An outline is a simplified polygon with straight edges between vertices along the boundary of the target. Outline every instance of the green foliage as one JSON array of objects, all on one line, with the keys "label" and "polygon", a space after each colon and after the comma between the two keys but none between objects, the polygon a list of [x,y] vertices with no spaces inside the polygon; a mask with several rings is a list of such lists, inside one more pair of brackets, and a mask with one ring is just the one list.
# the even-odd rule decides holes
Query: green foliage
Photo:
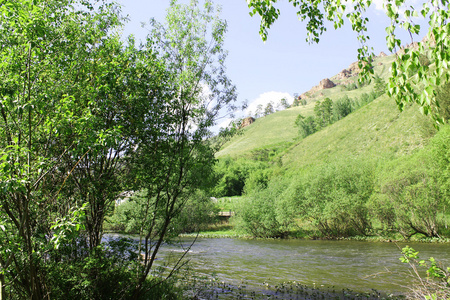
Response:
[{"label": "green foliage", "polygon": [[247,181],[252,183],[249,185],[265,185],[265,181],[269,173],[262,171],[267,167],[267,163],[243,159],[236,160],[229,157],[219,159],[215,167],[216,184],[211,194],[216,197],[235,196],[242,195]]},{"label": "green foliage", "polygon": [[317,101],[314,108],[315,118],[316,116],[316,121],[318,129],[325,127],[332,123],[333,115],[333,103],[331,99],[330,98],[326,98],[323,102]]},{"label": "green foliage", "polygon": [[450,118],[450,82],[439,86],[437,90],[436,101],[436,109],[441,117],[447,122]]},{"label": "green foliage", "polygon": [[286,237],[295,222],[294,217],[283,213],[287,210],[295,209],[294,206],[283,203],[283,194],[287,186],[289,181],[284,179],[273,179],[265,189],[256,189],[241,202],[238,209],[237,222],[238,229],[250,234],[255,237],[271,238],[278,237]]},{"label": "green foliage", "polygon": [[299,114],[295,122],[296,126],[299,128],[299,132],[301,137],[304,138],[314,133],[318,130],[318,126],[316,123],[316,119],[312,116],[304,117],[300,114]]},{"label": "green foliage", "polygon": [[[48,284],[52,286],[52,292],[51,297],[55,299],[113,299],[130,298],[132,290],[129,286],[131,284],[137,284],[135,274],[140,268],[140,258],[137,240],[122,238],[110,238],[102,246],[97,248],[86,256],[67,259],[67,256],[60,257],[60,260],[52,262],[43,266],[49,278]],[[147,279],[144,285],[144,290],[151,290],[151,293],[144,293],[137,299],[177,299],[177,289],[173,280],[162,281],[157,277]]]},{"label": "green foliage", "polygon": [[447,201],[445,205],[450,205],[450,125],[442,126],[438,133],[431,139],[431,144],[428,148],[432,157],[433,161],[433,166],[435,166],[435,171],[437,179],[443,199]]},{"label": "green foliage", "polygon": [[349,98],[346,94],[344,97],[340,98],[333,103],[330,98],[326,98],[323,102],[317,101],[314,108],[315,116],[309,116],[305,118],[303,115],[299,114],[294,124],[299,128],[299,133],[302,138],[304,138],[345,117],[355,110],[371,102],[378,97],[381,93],[373,92],[369,94],[365,93],[361,95],[360,99],[356,101]]},{"label": "green foliage", "polygon": [[[216,216],[218,211],[214,204],[204,191],[198,190],[186,200],[182,207],[173,218],[171,225],[166,236],[167,238],[175,236],[181,233],[187,233],[199,231],[205,227],[216,222]],[[136,193],[115,207],[114,214],[106,219],[108,228],[117,232],[122,232],[132,234],[140,234],[146,230],[141,221],[142,216],[146,214],[147,205],[154,205],[155,198],[149,202],[147,191],[141,191]],[[157,216],[156,223],[160,224],[165,221],[164,215],[161,211]]]},{"label": "green foliage", "polygon": [[380,76],[376,75],[373,80],[375,84],[374,89],[374,93],[376,94],[375,98],[377,98],[379,96],[380,96],[386,92],[386,83]]},{"label": "green foliage", "polygon": [[[419,104],[421,112],[426,115],[430,114],[435,124],[443,124],[443,119],[439,112],[436,98],[437,90],[440,85],[450,81],[450,74],[448,68],[450,59],[449,52],[450,42],[448,38],[450,31],[448,20],[450,15],[448,3],[438,1],[424,3],[422,7],[409,6],[404,10],[405,0],[386,3],[385,12],[391,23],[386,29],[386,38],[388,49],[394,52],[406,42],[401,40],[396,32],[399,29],[404,29],[410,38],[416,37],[420,34],[421,26],[413,20],[420,15],[424,18],[428,25],[427,39],[419,43],[417,48],[401,49],[391,67],[391,75],[387,87],[388,95],[395,99],[399,109],[404,110],[406,103],[415,103]],[[357,33],[357,38],[361,45],[358,51],[358,65],[362,70],[360,77],[361,81],[367,80],[374,73],[372,64],[374,55],[372,50],[367,44],[370,38],[367,34],[369,19],[364,14],[374,2],[363,0],[358,0],[352,4],[353,8],[350,12],[346,12],[346,3],[339,1],[325,1],[307,2],[296,0],[288,0],[296,8],[300,21],[306,21],[307,41],[318,43],[320,35],[327,30],[326,21],[331,21],[335,29],[342,27],[344,20],[344,15],[350,21],[353,31]],[[260,28],[259,32],[263,40],[267,39],[267,31],[280,15],[280,10],[275,7],[277,0],[249,0],[250,15],[258,14],[261,18]],[[428,67],[429,63],[424,63],[424,55],[434,68]]]},{"label": "green foliage", "polygon": [[266,116],[271,114],[275,112],[274,105],[272,101],[268,102],[270,103],[267,103],[266,107],[264,109],[263,115]]},{"label": "green foliage", "polygon": [[346,85],[345,88],[346,91],[351,91],[357,89],[358,87],[356,83],[353,83]]},{"label": "green foliage", "polygon": [[249,194],[253,191],[254,191],[266,188],[270,178],[272,174],[272,170],[267,168],[258,168],[260,169],[252,170],[248,175],[245,181],[244,192],[245,194]]},{"label": "green foliage", "polygon": [[366,204],[373,190],[373,165],[359,161],[343,161],[326,164],[302,171],[293,175],[287,175],[280,177],[273,177],[265,188],[254,189],[243,202],[238,211],[239,228],[256,237],[283,237],[296,227],[297,222],[300,218],[305,221],[309,220],[324,236],[331,237],[349,236],[357,234],[364,235],[368,234],[371,228],[369,213]]},{"label": "green foliage", "polygon": [[343,160],[314,167],[306,172],[301,177],[297,193],[304,212],[304,217],[310,219],[316,227],[323,235],[332,237],[343,236],[348,236],[358,234],[366,236],[371,228],[371,223],[369,219],[369,212],[366,205],[373,191],[373,167],[370,163],[359,161]]},{"label": "green foliage", "polygon": [[[427,299],[428,300],[447,299],[450,295],[450,267],[445,268],[432,257],[428,258],[428,262],[419,258],[418,253],[412,248],[408,246],[402,248],[403,256],[399,259],[404,263],[408,263],[413,270],[415,276],[419,279],[420,283],[413,286],[412,291],[415,298]],[[426,278],[422,278],[421,273],[418,268],[422,269],[426,269]]]},{"label": "green foliage", "polygon": [[255,114],[255,118],[259,118],[259,117],[263,116],[263,106],[262,104],[258,104]]},{"label": "green foliage", "polygon": [[182,209],[172,222],[172,235],[177,235],[180,233],[188,233],[197,232],[203,230],[208,226],[217,222],[217,214],[219,210],[205,191],[198,191],[187,200]]},{"label": "green foliage", "polygon": [[428,152],[423,151],[414,155],[397,159],[385,164],[377,177],[378,181],[376,190],[371,201],[371,208],[386,229],[394,229],[407,238],[419,233],[429,237],[439,237],[440,229],[443,225],[441,212],[442,214],[446,203],[440,190],[439,177],[439,172],[433,167],[433,158],[429,156]]},{"label": "green foliage", "polygon": [[350,114],[353,110],[353,102],[348,96],[344,96],[346,97],[341,98],[336,101],[335,102],[333,106],[333,117],[335,121],[337,121],[345,117]]},{"label": "green foliage", "polygon": [[279,106],[281,106],[282,109],[286,109],[290,108],[290,107],[289,103],[288,103],[286,98],[282,98],[280,101]]},{"label": "green foliage", "polygon": [[[137,47],[131,37],[125,43],[119,34],[122,24],[119,8],[105,1],[96,2],[95,6],[87,1],[68,0],[58,1],[9,1],[0,6],[1,73],[0,100],[0,217],[2,233],[0,241],[4,246],[0,249],[1,281],[6,284],[8,294],[21,299],[49,299],[61,289],[49,270],[60,263],[67,269],[74,268],[66,283],[74,281],[72,274],[87,274],[84,279],[73,283],[74,290],[81,298],[98,299],[102,297],[119,298],[125,295],[137,299],[144,297],[153,286],[147,284],[156,254],[171,229],[171,222],[181,211],[187,199],[199,189],[208,187],[214,159],[213,150],[206,139],[220,109],[233,110],[232,102],[236,99],[235,88],[225,74],[223,42],[227,24],[215,16],[217,11],[208,0],[202,9],[195,0],[187,7],[172,1],[165,26],[156,24],[144,43]],[[139,250],[152,259],[117,266],[117,251],[104,254],[106,243],[102,242],[104,218],[114,205],[114,201],[122,191],[147,190],[146,205],[124,209],[124,213],[141,213],[130,226],[143,234]],[[206,98],[203,91],[207,88],[212,92]]]},{"label": "green foliage", "polygon": [[244,131],[240,130],[240,127],[242,120],[232,120],[228,126],[224,128],[220,128],[219,133],[215,136],[210,139],[211,142],[214,148],[218,150],[226,143],[232,138],[235,136],[242,135]]}]

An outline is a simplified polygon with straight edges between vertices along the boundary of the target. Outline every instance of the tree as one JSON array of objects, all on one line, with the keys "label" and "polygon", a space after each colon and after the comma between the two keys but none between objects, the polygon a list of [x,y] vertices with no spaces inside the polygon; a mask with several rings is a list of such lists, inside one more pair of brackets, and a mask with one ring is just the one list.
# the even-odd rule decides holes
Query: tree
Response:
[{"label": "tree", "polygon": [[[50,264],[56,261],[61,261],[63,245],[76,239],[84,225],[89,225],[85,212],[93,210],[78,191],[66,192],[70,184],[67,180],[74,172],[74,168],[82,165],[81,160],[89,160],[92,164],[91,156],[103,155],[111,140],[117,137],[118,127],[100,125],[105,119],[96,113],[97,109],[108,100],[97,96],[102,90],[96,84],[103,70],[92,66],[102,66],[101,50],[107,44],[117,42],[114,31],[121,22],[113,5],[100,2],[95,10],[90,4],[84,1],[9,1],[0,6],[1,25],[1,87],[0,152],[1,162],[0,184],[2,192],[0,196],[1,205],[0,214],[2,231],[0,257],[2,284],[8,286],[7,292],[11,298],[46,299],[52,296],[51,273]],[[88,192],[98,193],[99,189]]]},{"label": "tree", "polygon": [[322,102],[318,101],[317,101],[315,105],[314,110],[316,117],[317,122],[316,122],[319,128],[325,127],[330,124],[332,123],[333,111],[333,103],[331,99],[327,98]]},{"label": "tree", "polygon": [[283,109],[287,109],[291,107],[290,106],[286,98],[282,98],[280,101],[279,107],[280,105]]},{"label": "tree", "polygon": [[[172,1],[167,14],[165,26],[152,20],[151,37],[155,38],[155,49],[163,60],[170,75],[167,82],[169,102],[163,104],[160,111],[164,118],[150,128],[146,134],[139,136],[140,140],[136,151],[139,155],[133,157],[133,169],[131,173],[137,173],[136,188],[147,190],[145,212],[141,215],[140,246],[145,260],[139,270],[136,287],[133,296],[137,298],[146,292],[145,284],[149,274],[153,267],[156,255],[171,229],[170,223],[180,212],[191,195],[201,188],[208,188],[215,160],[212,149],[206,138],[210,136],[208,128],[214,124],[219,112],[223,109],[231,112],[234,108],[232,104],[236,99],[236,89],[225,73],[225,64],[226,52],[223,47],[226,22],[216,17],[219,11],[210,1],[206,1],[202,7],[197,1],[191,1],[189,5],[182,5]],[[178,261],[169,276],[180,266]],[[159,283],[155,281],[152,286]]]},{"label": "tree", "polygon": [[255,118],[256,118],[260,117],[263,113],[263,106],[262,104],[258,104],[257,109],[256,107]]},{"label": "tree", "polygon": [[299,128],[299,132],[301,137],[304,138],[314,133],[318,130],[318,126],[314,117],[312,116],[305,117],[300,114],[299,114],[296,119],[295,123],[298,128]]},{"label": "tree", "polygon": [[[387,88],[389,96],[394,98],[400,110],[404,108],[405,104],[414,102],[419,104],[421,112],[426,115],[430,114],[436,125],[444,122],[439,109],[439,102],[435,97],[439,86],[450,81],[450,75],[448,68],[450,58],[449,39],[450,29],[448,21],[450,16],[448,2],[447,0],[426,2],[420,9],[409,5],[406,10],[406,0],[393,1],[385,4],[385,12],[391,23],[386,29],[387,34],[386,38],[388,49],[394,52],[404,43],[398,36],[396,31],[401,28],[405,29],[411,38],[417,37],[421,29],[420,24],[415,24],[414,18],[421,15],[429,24],[427,38],[418,43],[418,48],[405,49],[397,54],[396,60],[392,63],[391,72]],[[373,72],[372,64],[373,50],[368,45],[367,25],[370,21],[364,14],[374,2],[363,0],[352,2],[352,9],[348,10],[346,2],[336,1],[310,1],[288,0],[297,9],[297,13],[301,21],[307,21],[307,41],[318,43],[322,33],[327,30],[325,22],[331,21],[335,29],[343,27],[345,17],[350,21],[352,28],[357,34],[357,38],[361,45],[358,51],[359,67],[363,70],[361,79],[368,79]],[[280,10],[275,7],[277,0],[248,0],[251,15],[257,14],[261,17],[260,34],[263,40],[267,39],[268,30],[280,15]],[[433,69],[423,62],[424,54],[433,65]]]},{"label": "tree", "polygon": [[264,116],[266,116],[275,112],[274,108],[273,103],[271,100],[266,106],[264,110]]},{"label": "tree", "polygon": [[[168,28],[156,26],[143,45],[136,47],[133,38],[124,43],[118,34],[122,21],[116,5],[100,1],[94,6],[86,1],[70,0],[56,1],[7,1],[0,5],[1,78],[0,91],[0,237],[0,276],[2,296],[13,299],[44,299],[65,297],[83,299],[115,299],[145,297],[149,290],[162,283],[158,278],[148,279],[154,258],[169,230],[172,219],[179,214],[190,194],[207,185],[214,161],[212,149],[205,140],[221,108],[232,110],[232,103],[236,98],[235,89],[224,73],[223,36],[226,30],[225,22],[213,17],[214,9],[208,0],[202,13],[194,1],[188,8],[172,2]],[[142,265],[137,258],[140,251],[130,244],[120,247],[112,241],[102,241],[104,218],[121,191],[148,190],[140,227],[144,243],[139,243],[147,257]],[[209,41],[204,38],[207,34],[213,35]]]},{"label": "tree", "polygon": [[345,117],[352,112],[353,108],[352,107],[352,100],[347,96],[344,97],[339,99],[334,103],[333,110],[333,115],[335,119],[335,120],[339,120]]},{"label": "tree", "polygon": [[377,95],[377,97],[383,95],[386,91],[386,84],[384,80],[380,77],[377,74],[374,78],[374,82],[375,84],[374,88],[375,92]]}]

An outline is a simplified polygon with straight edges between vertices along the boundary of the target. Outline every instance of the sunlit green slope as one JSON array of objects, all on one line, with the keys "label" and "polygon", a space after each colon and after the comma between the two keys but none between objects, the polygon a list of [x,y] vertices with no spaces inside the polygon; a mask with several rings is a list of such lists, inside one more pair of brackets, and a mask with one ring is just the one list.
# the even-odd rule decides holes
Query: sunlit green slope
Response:
[{"label": "sunlit green slope", "polygon": [[394,101],[386,96],[382,96],[343,119],[306,138],[295,143],[283,157],[283,164],[287,167],[298,167],[322,161],[332,160],[341,158],[360,157],[368,159],[389,159],[401,155],[408,154],[418,148],[422,148],[435,131],[429,119],[420,114],[416,106],[409,106],[403,112],[399,112]]},{"label": "sunlit green slope", "polygon": [[[357,99],[364,93],[370,93],[375,85],[371,84],[348,92],[343,84],[330,89],[322,90],[314,97],[310,98],[306,106],[295,107],[257,119],[254,123],[243,129],[243,134],[233,138],[217,153],[217,157],[228,156],[234,157],[247,155],[256,149],[290,145],[283,154],[282,161],[285,168],[298,167],[320,161],[346,157],[389,158],[411,152],[415,149],[422,147],[434,132],[428,118],[421,115],[415,105],[407,107],[404,112],[399,112],[394,101],[386,96],[382,96],[339,121],[304,139],[299,138],[298,130],[295,126],[295,120],[300,113],[305,116],[313,114],[315,102],[328,97],[334,101],[346,95],[351,98]],[[375,71],[381,78],[387,78],[392,57],[382,57],[375,60]],[[357,76],[350,79],[356,80]]]}]

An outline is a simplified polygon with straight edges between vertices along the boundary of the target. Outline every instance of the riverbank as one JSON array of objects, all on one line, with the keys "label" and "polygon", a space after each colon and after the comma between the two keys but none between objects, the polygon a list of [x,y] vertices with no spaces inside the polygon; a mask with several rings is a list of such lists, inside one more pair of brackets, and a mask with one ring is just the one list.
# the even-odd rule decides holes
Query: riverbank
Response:
[{"label": "riverbank", "polygon": [[[409,239],[402,238],[400,235],[382,236],[384,235],[359,236],[341,237],[327,237],[321,236],[316,232],[307,232],[303,231],[301,232],[293,232],[287,235],[284,239],[314,240],[341,240],[356,241],[379,242],[387,242],[391,243],[402,242],[411,242],[434,243],[450,243],[450,238],[431,238],[419,235],[413,236]],[[251,235],[245,234],[235,229],[235,227],[229,224],[219,224],[210,226],[207,230],[205,230],[193,233],[188,233],[180,234],[180,237],[194,237],[198,236],[200,238],[231,238],[254,239]],[[276,238],[268,238],[272,240]]]},{"label": "riverbank", "polygon": [[403,294],[384,294],[374,290],[367,292],[357,292],[350,289],[336,289],[334,286],[328,287],[322,285],[317,287],[313,286],[309,286],[293,281],[285,282],[273,285],[267,282],[262,283],[257,287],[249,285],[244,281],[237,285],[231,284],[211,278],[212,279],[203,278],[186,284],[184,291],[184,297],[192,299],[266,299],[305,300],[334,299],[357,300],[361,299],[372,300],[376,299],[380,300],[384,299],[397,300],[409,299],[407,293]]}]

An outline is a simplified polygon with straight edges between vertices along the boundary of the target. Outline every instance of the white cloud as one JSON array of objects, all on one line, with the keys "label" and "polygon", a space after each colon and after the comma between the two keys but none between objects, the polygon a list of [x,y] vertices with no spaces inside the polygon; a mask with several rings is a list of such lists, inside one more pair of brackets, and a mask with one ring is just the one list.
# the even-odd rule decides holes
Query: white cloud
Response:
[{"label": "white cloud", "polygon": [[375,0],[372,2],[375,6],[375,9],[378,10],[380,10],[384,12],[385,11],[384,7],[387,2],[387,0]]},{"label": "white cloud", "polygon": [[261,104],[264,108],[269,102],[273,102],[275,106],[279,103],[282,98],[286,98],[287,102],[290,104],[292,104],[294,100],[293,96],[286,92],[282,92],[270,91],[271,92],[267,92],[260,94],[257,98],[250,102],[245,112],[247,116],[248,115],[250,114],[254,115],[256,111],[258,105]]}]

